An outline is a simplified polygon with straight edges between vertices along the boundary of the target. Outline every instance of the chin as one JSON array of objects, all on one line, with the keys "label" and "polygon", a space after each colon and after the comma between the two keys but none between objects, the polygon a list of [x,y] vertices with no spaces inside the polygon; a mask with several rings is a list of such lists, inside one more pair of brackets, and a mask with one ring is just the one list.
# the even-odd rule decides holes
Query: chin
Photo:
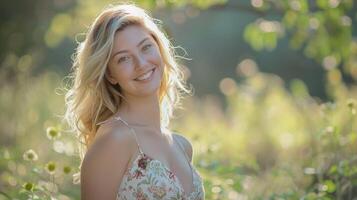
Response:
[{"label": "chin", "polygon": [[136,96],[144,96],[157,95],[158,92],[160,88],[160,84],[154,84],[156,85],[151,85],[147,87],[144,87],[139,89],[138,87],[138,90],[134,93],[136,93]]}]

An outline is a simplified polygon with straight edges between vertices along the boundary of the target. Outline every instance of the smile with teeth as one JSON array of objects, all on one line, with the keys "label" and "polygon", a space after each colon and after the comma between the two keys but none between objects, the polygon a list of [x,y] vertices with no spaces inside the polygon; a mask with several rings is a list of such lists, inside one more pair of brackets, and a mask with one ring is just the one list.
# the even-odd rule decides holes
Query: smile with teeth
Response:
[{"label": "smile with teeth", "polygon": [[145,80],[149,78],[150,78],[153,73],[154,69],[150,70],[150,71],[135,79],[135,80],[140,81]]}]

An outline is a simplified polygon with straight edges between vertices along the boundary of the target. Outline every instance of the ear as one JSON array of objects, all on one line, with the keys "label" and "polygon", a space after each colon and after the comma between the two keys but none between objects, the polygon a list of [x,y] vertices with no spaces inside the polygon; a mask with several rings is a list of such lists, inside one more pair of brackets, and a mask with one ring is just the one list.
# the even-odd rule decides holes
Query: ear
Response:
[{"label": "ear", "polygon": [[105,76],[106,78],[110,83],[114,85],[118,83],[117,82],[112,76],[108,68],[105,73]]}]

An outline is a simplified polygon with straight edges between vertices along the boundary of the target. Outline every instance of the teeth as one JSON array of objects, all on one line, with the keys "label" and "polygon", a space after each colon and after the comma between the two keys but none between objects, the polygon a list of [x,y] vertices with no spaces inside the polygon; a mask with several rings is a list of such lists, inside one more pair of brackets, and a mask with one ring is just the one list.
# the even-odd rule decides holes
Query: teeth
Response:
[{"label": "teeth", "polygon": [[150,77],[153,72],[153,70],[150,71],[141,76],[136,79],[137,80],[141,81],[146,79]]}]

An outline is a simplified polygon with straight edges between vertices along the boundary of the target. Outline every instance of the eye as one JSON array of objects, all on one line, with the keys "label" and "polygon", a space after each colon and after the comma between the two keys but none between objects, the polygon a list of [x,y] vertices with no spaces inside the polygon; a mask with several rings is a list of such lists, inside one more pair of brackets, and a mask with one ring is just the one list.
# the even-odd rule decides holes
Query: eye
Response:
[{"label": "eye", "polygon": [[118,59],[118,63],[124,62],[130,59],[129,56],[122,56],[124,57],[121,57]]},{"label": "eye", "polygon": [[144,46],[143,47],[142,49],[144,50],[144,51],[152,47],[152,44],[148,44]]}]

